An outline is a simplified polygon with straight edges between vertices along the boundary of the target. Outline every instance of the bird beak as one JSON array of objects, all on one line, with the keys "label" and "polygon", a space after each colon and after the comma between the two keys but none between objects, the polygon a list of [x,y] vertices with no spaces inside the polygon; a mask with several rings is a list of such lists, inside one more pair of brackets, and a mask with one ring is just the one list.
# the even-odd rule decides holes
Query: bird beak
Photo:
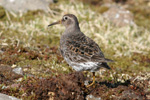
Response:
[{"label": "bird beak", "polygon": [[58,21],[48,25],[48,27],[54,25],[63,23],[62,22],[62,20]]}]

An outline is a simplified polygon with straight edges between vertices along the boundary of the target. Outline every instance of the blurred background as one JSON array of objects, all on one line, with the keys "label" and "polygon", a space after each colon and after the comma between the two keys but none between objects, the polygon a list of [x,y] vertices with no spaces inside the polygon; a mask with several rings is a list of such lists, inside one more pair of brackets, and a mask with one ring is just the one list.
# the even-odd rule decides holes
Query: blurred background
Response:
[{"label": "blurred background", "polygon": [[[111,72],[103,69],[96,73],[96,79],[98,84],[102,84],[98,82],[105,82],[109,83],[105,86],[98,87],[98,90],[88,95],[93,95],[93,98],[98,97],[102,99],[108,99],[120,100],[120,98],[131,99],[150,99],[150,30],[150,0],[0,0],[0,92],[3,93],[25,99],[30,97],[34,99],[43,98],[47,96],[47,94],[44,95],[38,94],[40,90],[33,88],[37,91],[32,94],[30,90],[34,86],[30,84],[37,81],[41,81],[41,79],[46,78],[55,77],[61,75],[67,75],[70,73],[76,72],[70,67],[69,67],[62,57],[59,52],[59,40],[62,33],[65,29],[62,25],[58,25],[48,28],[47,26],[51,23],[61,19],[64,14],[70,13],[76,15],[78,19],[81,30],[86,35],[91,38],[100,46],[106,57],[115,61],[114,63],[109,63],[112,69]],[[63,96],[70,99],[71,95],[65,95],[58,97],[60,100]],[[85,76],[90,79],[92,75],[89,73]],[[105,91],[100,94],[95,94],[100,92],[98,91]],[[29,86],[23,85],[25,82]],[[47,84],[46,82],[41,84]],[[73,95],[76,97],[76,93]],[[56,91],[54,94],[57,95]],[[119,92],[115,91],[118,90]]]}]

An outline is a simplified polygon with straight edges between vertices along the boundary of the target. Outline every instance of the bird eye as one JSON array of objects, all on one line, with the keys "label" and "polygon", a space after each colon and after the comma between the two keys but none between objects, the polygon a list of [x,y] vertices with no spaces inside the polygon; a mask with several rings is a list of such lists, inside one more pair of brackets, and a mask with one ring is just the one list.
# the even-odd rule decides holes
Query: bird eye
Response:
[{"label": "bird eye", "polygon": [[65,15],[64,20],[67,20],[69,18],[66,16]]}]

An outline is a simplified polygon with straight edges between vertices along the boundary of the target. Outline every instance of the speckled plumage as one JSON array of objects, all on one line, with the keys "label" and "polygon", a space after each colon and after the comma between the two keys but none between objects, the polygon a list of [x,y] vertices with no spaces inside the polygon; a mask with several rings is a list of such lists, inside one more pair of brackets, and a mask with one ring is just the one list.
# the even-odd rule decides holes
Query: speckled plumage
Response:
[{"label": "speckled plumage", "polygon": [[[70,17],[72,19],[70,23],[73,24],[71,27],[67,27],[66,25],[66,30],[65,31],[62,35],[60,41],[60,50],[62,55],[66,61],[71,67],[77,71],[89,71],[94,72],[98,70],[102,67],[104,67],[109,69],[111,68],[107,65],[107,61],[108,62],[113,60],[106,59],[103,54],[101,50],[97,44],[91,39],[83,34],[80,30],[77,18],[74,15],[70,14],[66,14],[68,15],[64,15],[63,18],[66,16]],[[62,20],[62,24],[66,22]],[[65,25],[67,24],[63,24]],[[68,19],[69,21],[69,18]]]},{"label": "speckled plumage", "polygon": [[[89,71],[94,72],[98,70],[102,67],[104,67],[108,69],[110,69],[110,68],[107,64],[107,62],[111,62],[113,60],[106,59],[99,46],[91,39],[85,35],[80,31],[80,29],[77,17],[75,15],[71,14],[67,14],[63,16],[62,20],[51,24],[48,26],[54,25],[60,23],[66,27],[65,31],[62,34],[60,41],[60,50],[62,55],[66,61],[71,67],[77,71]],[[94,74],[95,76],[95,73]]]}]

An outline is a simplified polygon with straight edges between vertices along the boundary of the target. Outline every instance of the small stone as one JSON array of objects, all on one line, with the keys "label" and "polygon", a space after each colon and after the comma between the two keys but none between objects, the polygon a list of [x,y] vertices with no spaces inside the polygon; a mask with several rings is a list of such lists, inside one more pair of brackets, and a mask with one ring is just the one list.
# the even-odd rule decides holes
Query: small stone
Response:
[{"label": "small stone", "polygon": [[84,85],[88,85],[89,84],[87,79],[85,82],[84,80]]},{"label": "small stone", "polygon": [[96,97],[92,95],[87,95],[86,100],[102,100],[101,97]]},{"label": "small stone", "polygon": [[50,11],[48,9],[50,3],[55,3],[54,0],[0,0],[0,5],[9,11],[12,11],[18,13],[19,12],[20,13],[24,13],[28,11],[41,10],[45,11],[46,12]]},{"label": "small stone", "polygon": [[18,66],[13,64],[11,67],[12,68],[14,68]]},{"label": "small stone", "polygon": [[0,100],[21,100],[14,97],[10,96],[0,93]]},{"label": "small stone", "polygon": [[1,90],[2,89],[6,89],[8,87],[6,86],[2,86]]},{"label": "small stone", "polygon": [[22,78],[20,78],[16,80],[16,82],[20,82],[24,79]]},{"label": "small stone", "polygon": [[12,71],[17,74],[22,75],[23,75],[23,71],[21,67],[17,67],[19,68],[14,68]]}]

